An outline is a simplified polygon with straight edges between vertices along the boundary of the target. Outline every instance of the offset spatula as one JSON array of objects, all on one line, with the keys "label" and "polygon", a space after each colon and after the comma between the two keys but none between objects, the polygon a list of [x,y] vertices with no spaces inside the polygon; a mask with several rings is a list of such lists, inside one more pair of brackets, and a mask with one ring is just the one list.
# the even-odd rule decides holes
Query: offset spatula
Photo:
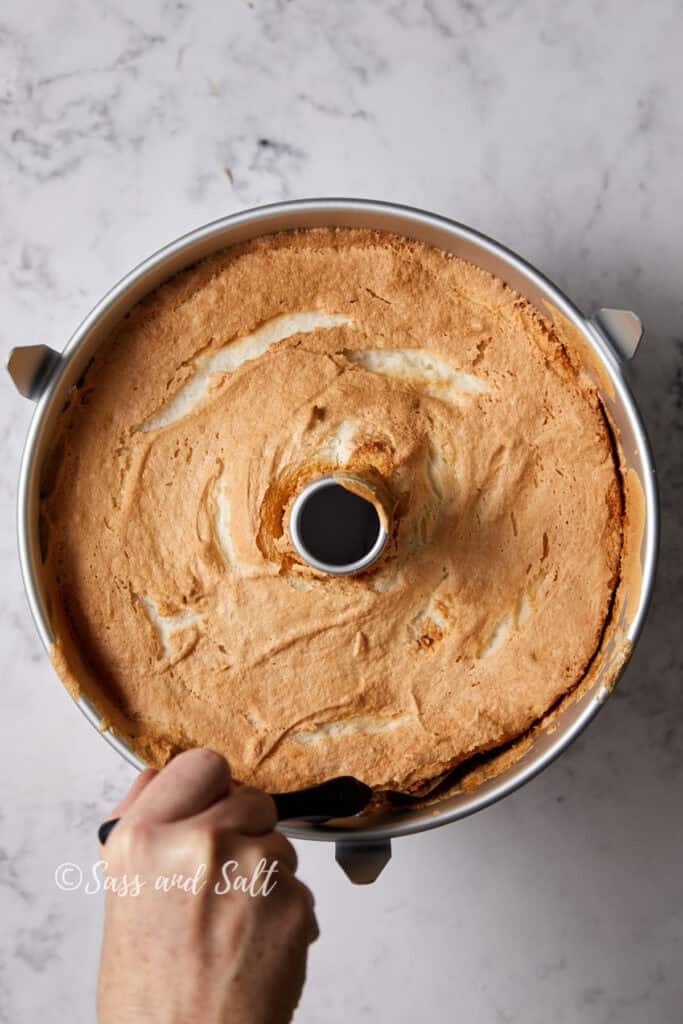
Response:
[{"label": "offset spatula", "polygon": [[288,793],[273,795],[279,821],[298,820],[320,823],[332,818],[349,817],[359,813],[366,807],[373,795],[372,789],[352,776],[341,776],[309,788]]},{"label": "offset spatula", "polygon": [[[332,818],[350,817],[361,812],[368,804],[373,794],[372,789],[352,776],[341,776],[309,788],[292,792],[272,795],[277,811],[278,821],[298,820],[316,823],[321,823]],[[105,844],[111,832],[120,819],[114,818],[102,823],[98,830],[98,837],[101,844]]]}]

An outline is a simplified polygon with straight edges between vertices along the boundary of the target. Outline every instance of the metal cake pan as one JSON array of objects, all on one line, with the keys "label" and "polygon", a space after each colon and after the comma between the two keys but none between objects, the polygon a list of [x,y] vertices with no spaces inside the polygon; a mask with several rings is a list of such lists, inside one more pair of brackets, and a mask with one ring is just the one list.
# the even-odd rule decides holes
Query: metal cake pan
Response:
[{"label": "metal cake pan", "polygon": [[[49,447],[53,428],[69,390],[75,385],[98,346],[106,340],[116,323],[140,299],[176,273],[220,249],[276,231],[325,226],[358,227],[398,233],[452,253],[491,272],[511,286],[550,319],[561,319],[581,340],[593,367],[598,366],[601,398],[618,437],[623,469],[635,472],[643,494],[644,517],[640,550],[640,584],[612,628],[618,629],[620,641],[634,647],[642,628],[654,583],[659,519],[654,463],[642,421],[623,371],[640,343],[643,326],[632,311],[603,309],[586,316],[539,271],[499,243],[464,225],[424,211],[383,202],[331,198],[279,203],[248,210],[214,221],[170,243],[133,269],[94,307],[60,353],[44,345],[13,349],[7,367],[19,392],[37,403],[26,441],[21,465],[18,496],[18,543],[23,580],[34,621],[47,651],[53,642],[41,585],[38,533],[39,483],[43,459]],[[320,825],[297,823],[282,828],[291,838],[335,841],[337,861],[355,883],[373,882],[390,857],[391,839],[454,822],[505,797],[543,770],[568,747],[604,704],[615,684],[612,676],[598,670],[590,688],[559,711],[549,727],[539,731],[529,749],[507,769],[467,791],[455,793],[430,806],[397,808]],[[140,770],[144,765],[120,738],[107,731],[101,734],[119,753]],[[97,729],[100,716],[83,697],[78,706]]]}]

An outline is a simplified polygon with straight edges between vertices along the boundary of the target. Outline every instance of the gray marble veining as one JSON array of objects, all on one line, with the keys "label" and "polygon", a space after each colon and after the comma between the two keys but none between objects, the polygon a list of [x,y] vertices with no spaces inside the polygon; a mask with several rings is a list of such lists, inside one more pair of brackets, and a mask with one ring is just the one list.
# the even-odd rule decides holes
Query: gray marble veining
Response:
[{"label": "gray marble veining", "polygon": [[[449,828],[396,843],[393,861],[374,887],[352,890],[323,844],[300,845],[302,873],[316,891],[323,936],[314,949],[298,1024],[372,1019],[389,1022],[469,1020],[505,1024],[678,1024],[683,1016],[683,892],[680,881],[683,834],[682,566],[683,314],[681,215],[683,209],[682,6],[678,0],[642,5],[626,0],[489,0],[342,0],[229,0],[224,5],[177,0],[6,2],[0,13],[0,258],[2,347],[43,342],[59,348],[100,295],[138,260],[190,227],[247,205],[305,195],[360,195],[412,203],[453,216],[499,238],[542,268],[586,310],[605,305],[633,307],[649,331],[630,372],[656,452],[664,519],[659,582],[647,631],[613,701],[567,755],[535,782],[493,809]],[[76,712],[45,661],[23,597],[15,552],[14,507],[19,456],[31,411],[4,380],[0,391],[0,638],[2,789],[0,814],[0,1021],[91,1022],[101,909],[98,898],[56,889],[53,870],[66,860],[88,867],[95,858],[94,829],[133,775]]]}]

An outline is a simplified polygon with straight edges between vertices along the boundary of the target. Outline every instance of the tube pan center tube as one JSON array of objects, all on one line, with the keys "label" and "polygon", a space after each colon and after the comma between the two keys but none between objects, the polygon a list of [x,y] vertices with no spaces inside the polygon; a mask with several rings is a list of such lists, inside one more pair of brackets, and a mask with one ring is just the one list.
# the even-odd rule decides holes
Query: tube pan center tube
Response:
[{"label": "tube pan center tube", "polygon": [[350,575],[368,568],[381,556],[389,535],[391,520],[390,503],[380,486],[353,474],[335,473],[314,480],[305,486],[294,501],[289,518],[289,533],[293,545],[301,559],[319,571],[332,575]]}]

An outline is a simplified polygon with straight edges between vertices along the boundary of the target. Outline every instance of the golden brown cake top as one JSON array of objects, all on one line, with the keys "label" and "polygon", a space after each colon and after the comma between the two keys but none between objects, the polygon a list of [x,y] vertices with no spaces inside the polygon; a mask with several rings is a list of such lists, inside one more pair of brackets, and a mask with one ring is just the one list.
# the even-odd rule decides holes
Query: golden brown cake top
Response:
[{"label": "golden brown cake top", "polygon": [[[620,488],[608,431],[596,394],[580,376],[546,320],[498,279],[450,255],[404,238],[365,231],[322,229],[275,235],[225,251],[176,277],[133,310],[99,352],[63,416],[61,441],[43,504],[55,634],[54,660],[67,684],[83,689],[143,758],[158,765],[183,746],[208,745],[227,754],[236,776],[278,792],[349,773],[378,788],[410,789],[469,757],[518,737],[581,679],[600,642],[618,575],[622,527]],[[299,560],[286,531],[289,508],[302,486],[319,475],[342,470],[382,480],[394,505],[392,534],[382,559],[359,577],[328,577]]]}]

